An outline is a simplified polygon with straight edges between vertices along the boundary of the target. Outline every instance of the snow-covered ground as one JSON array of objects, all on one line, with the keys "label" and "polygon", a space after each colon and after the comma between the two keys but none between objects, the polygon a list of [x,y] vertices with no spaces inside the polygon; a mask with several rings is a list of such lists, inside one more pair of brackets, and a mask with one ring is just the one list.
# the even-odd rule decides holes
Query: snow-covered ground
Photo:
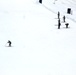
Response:
[{"label": "snow-covered ground", "polygon": [[[76,75],[76,50],[76,34],[75,36],[76,28],[76,23],[69,18],[65,19],[67,20],[65,21],[69,23],[69,28],[67,29],[65,28],[65,24],[63,23],[62,16],[61,17],[61,22],[62,24],[60,29],[57,29],[57,14],[53,13],[57,10],[53,10],[53,12],[52,12],[48,10],[50,8],[46,7],[48,8],[47,10],[44,4],[40,5],[37,1],[33,0],[20,1],[19,0],[17,4],[17,0],[6,1],[2,0],[0,4],[1,4],[0,7],[0,75]],[[7,45],[7,41],[10,40],[12,41],[12,47],[6,47]],[[51,4],[52,8],[54,8],[53,4],[52,6]],[[49,4],[47,3],[46,3],[47,5]],[[51,7],[50,10],[52,10]],[[65,3],[64,6],[65,8]],[[64,11],[63,13],[65,14]],[[75,17],[74,14],[73,16]],[[59,1],[58,3],[60,3]],[[69,14],[68,16],[70,16]]]},{"label": "snow-covered ground", "polygon": [[[66,15],[67,18],[75,22],[76,22],[76,15],[75,17],[76,13],[76,0],[43,0],[43,6],[52,12],[57,14],[59,10],[62,16],[65,15]],[[69,16],[67,13],[67,9],[70,8],[71,10],[71,14]]]}]

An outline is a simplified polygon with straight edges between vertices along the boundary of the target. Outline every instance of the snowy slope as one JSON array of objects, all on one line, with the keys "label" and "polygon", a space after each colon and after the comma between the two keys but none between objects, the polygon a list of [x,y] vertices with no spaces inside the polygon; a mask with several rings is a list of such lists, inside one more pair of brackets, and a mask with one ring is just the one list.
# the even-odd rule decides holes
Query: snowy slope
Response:
[{"label": "snowy slope", "polygon": [[[76,34],[75,36],[76,29],[75,22],[69,19],[65,19],[67,20],[65,21],[69,23],[69,28],[67,29],[66,30],[65,25],[62,21],[62,15],[61,18],[62,25],[60,30],[57,29],[57,14],[54,13],[45,8],[44,5],[39,4],[38,2],[33,0],[28,0],[30,1],[26,1],[24,5],[24,1],[20,2],[21,5],[18,4],[13,1],[11,2],[7,1],[7,4],[3,6],[2,4],[2,8],[0,7],[1,12],[0,13],[0,75],[76,75],[76,50],[76,45],[75,47],[76,41]],[[14,47],[6,47],[7,43],[5,43],[9,40],[13,41],[12,42],[12,46]],[[53,4],[52,7],[53,8],[54,8]],[[5,3],[3,2],[2,2],[3,4]],[[59,1],[58,3],[60,3]],[[9,5],[10,3],[10,7]],[[14,7],[13,5],[14,3]],[[48,3],[47,5],[49,5]],[[12,6],[12,10],[11,8]],[[54,11],[55,13],[55,10]]]},{"label": "snowy slope", "polygon": [[[76,22],[76,15],[75,17],[76,13],[76,8],[75,10],[76,6],[76,1],[74,0],[43,0],[43,6],[48,9],[54,13],[58,14],[57,13],[59,10],[61,13],[61,15],[66,15],[67,18],[72,20],[72,21]],[[67,12],[68,7],[69,9],[70,7],[72,11],[72,15],[68,15]]]}]

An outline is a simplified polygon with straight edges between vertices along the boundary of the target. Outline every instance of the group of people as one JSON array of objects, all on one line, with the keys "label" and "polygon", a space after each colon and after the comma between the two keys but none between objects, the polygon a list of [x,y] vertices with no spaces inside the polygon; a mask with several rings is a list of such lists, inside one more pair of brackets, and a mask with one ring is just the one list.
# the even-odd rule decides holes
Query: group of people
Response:
[{"label": "group of people", "polygon": [[[58,28],[59,30],[61,25],[60,18],[60,12],[58,12],[57,16],[58,14]],[[65,21],[65,16],[63,16],[63,23],[64,21],[65,25],[66,25],[66,28],[68,28],[69,23],[65,23],[67,21]],[[11,47],[12,42],[9,40],[8,40],[7,44],[8,42],[8,47]]]},{"label": "group of people", "polygon": [[[58,28],[59,30],[61,25],[60,18],[60,13],[59,10],[57,16],[58,14]],[[69,24],[69,23],[65,23],[66,21],[65,22],[65,18],[67,17],[63,16],[63,22],[64,22],[66,26],[67,29]]]}]

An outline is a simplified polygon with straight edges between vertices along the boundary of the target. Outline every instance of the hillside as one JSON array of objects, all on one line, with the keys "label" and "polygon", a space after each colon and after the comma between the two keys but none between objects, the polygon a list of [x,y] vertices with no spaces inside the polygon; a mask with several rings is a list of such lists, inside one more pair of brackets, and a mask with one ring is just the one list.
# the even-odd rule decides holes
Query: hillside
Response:
[{"label": "hillside", "polygon": [[[37,0],[23,0],[18,2],[17,4],[18,0],[14,1],[13,0],[9,1],[2,0],[0,3],[1,3],[0,8],[0,75],[76,75],[76,70],[75,72],[76,66],[76,44],[76,37],[75,32],[76,34],[76,28],[75,15],[73,14],[68,14],[66,13],[66,9],[69,5],[70,8],[71,6],[70,2],[73,1],[71,2],[75,4],[74,2],[75,0],[67,0],[59,0],[54,4],[49,2],[43,1],[43,4],[39,4]],[[58,24],[57,13],[59,10],[61,14],[60,18],[61,22],[61,26],[59,30],[57,24]],[[65,23],[63,23],[63,19],[62,18],[65,13],[66,17],[66,22],[70,23],[69,24],[69,28],[66,29]],[[10,40],[12,41],[12,47],[6,47],[8,46],[7,41]],[[65,5],[68,3],[68,6]],[[64,8],[65,8],[65,10],[61,9]],[[73,6],[72,9],[74,9],[75,10]],[[62,6],[64,7],[59,7]],[[49,1],[51,0],[47,0]]]}]

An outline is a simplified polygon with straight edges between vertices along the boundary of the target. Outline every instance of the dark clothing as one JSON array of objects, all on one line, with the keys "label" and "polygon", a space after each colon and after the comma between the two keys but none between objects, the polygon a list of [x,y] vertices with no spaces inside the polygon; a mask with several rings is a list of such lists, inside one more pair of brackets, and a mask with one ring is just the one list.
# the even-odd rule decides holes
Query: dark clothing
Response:
[{"label": "dark clothing", "polygon": [[60,19],[58,19],[58,23],[60,23]]},{"label": "dark clothing", "polygon": [[12,45],[11,41],[8,40],[7,44],[8,43],[9,43],[9,47],[11,47],[11,43]]},{"label": "dark clothing", "polygon": [[39,0],[39,3],[42,3],[42,0]]},{"label": "dark clothing", "polygon": [[60,12],[58,12],[58,20],[60,17]]},{"label": "dark clothing", "polygon": [[63,22],[65,22],[65,16],[63,16]]},{"label": "dark clothing", "polygon": [[69,23],[64,24],[66,25],[66,28],[68,28]]},{"label": "dark clothing", "polygon": [[60,29],[61,23],[60,22],[60,18],[58,21],[58,29]]},{"label": "dark clothing", "polygon": [[58,24],[58,29],[60,29],[61,23]]}]

